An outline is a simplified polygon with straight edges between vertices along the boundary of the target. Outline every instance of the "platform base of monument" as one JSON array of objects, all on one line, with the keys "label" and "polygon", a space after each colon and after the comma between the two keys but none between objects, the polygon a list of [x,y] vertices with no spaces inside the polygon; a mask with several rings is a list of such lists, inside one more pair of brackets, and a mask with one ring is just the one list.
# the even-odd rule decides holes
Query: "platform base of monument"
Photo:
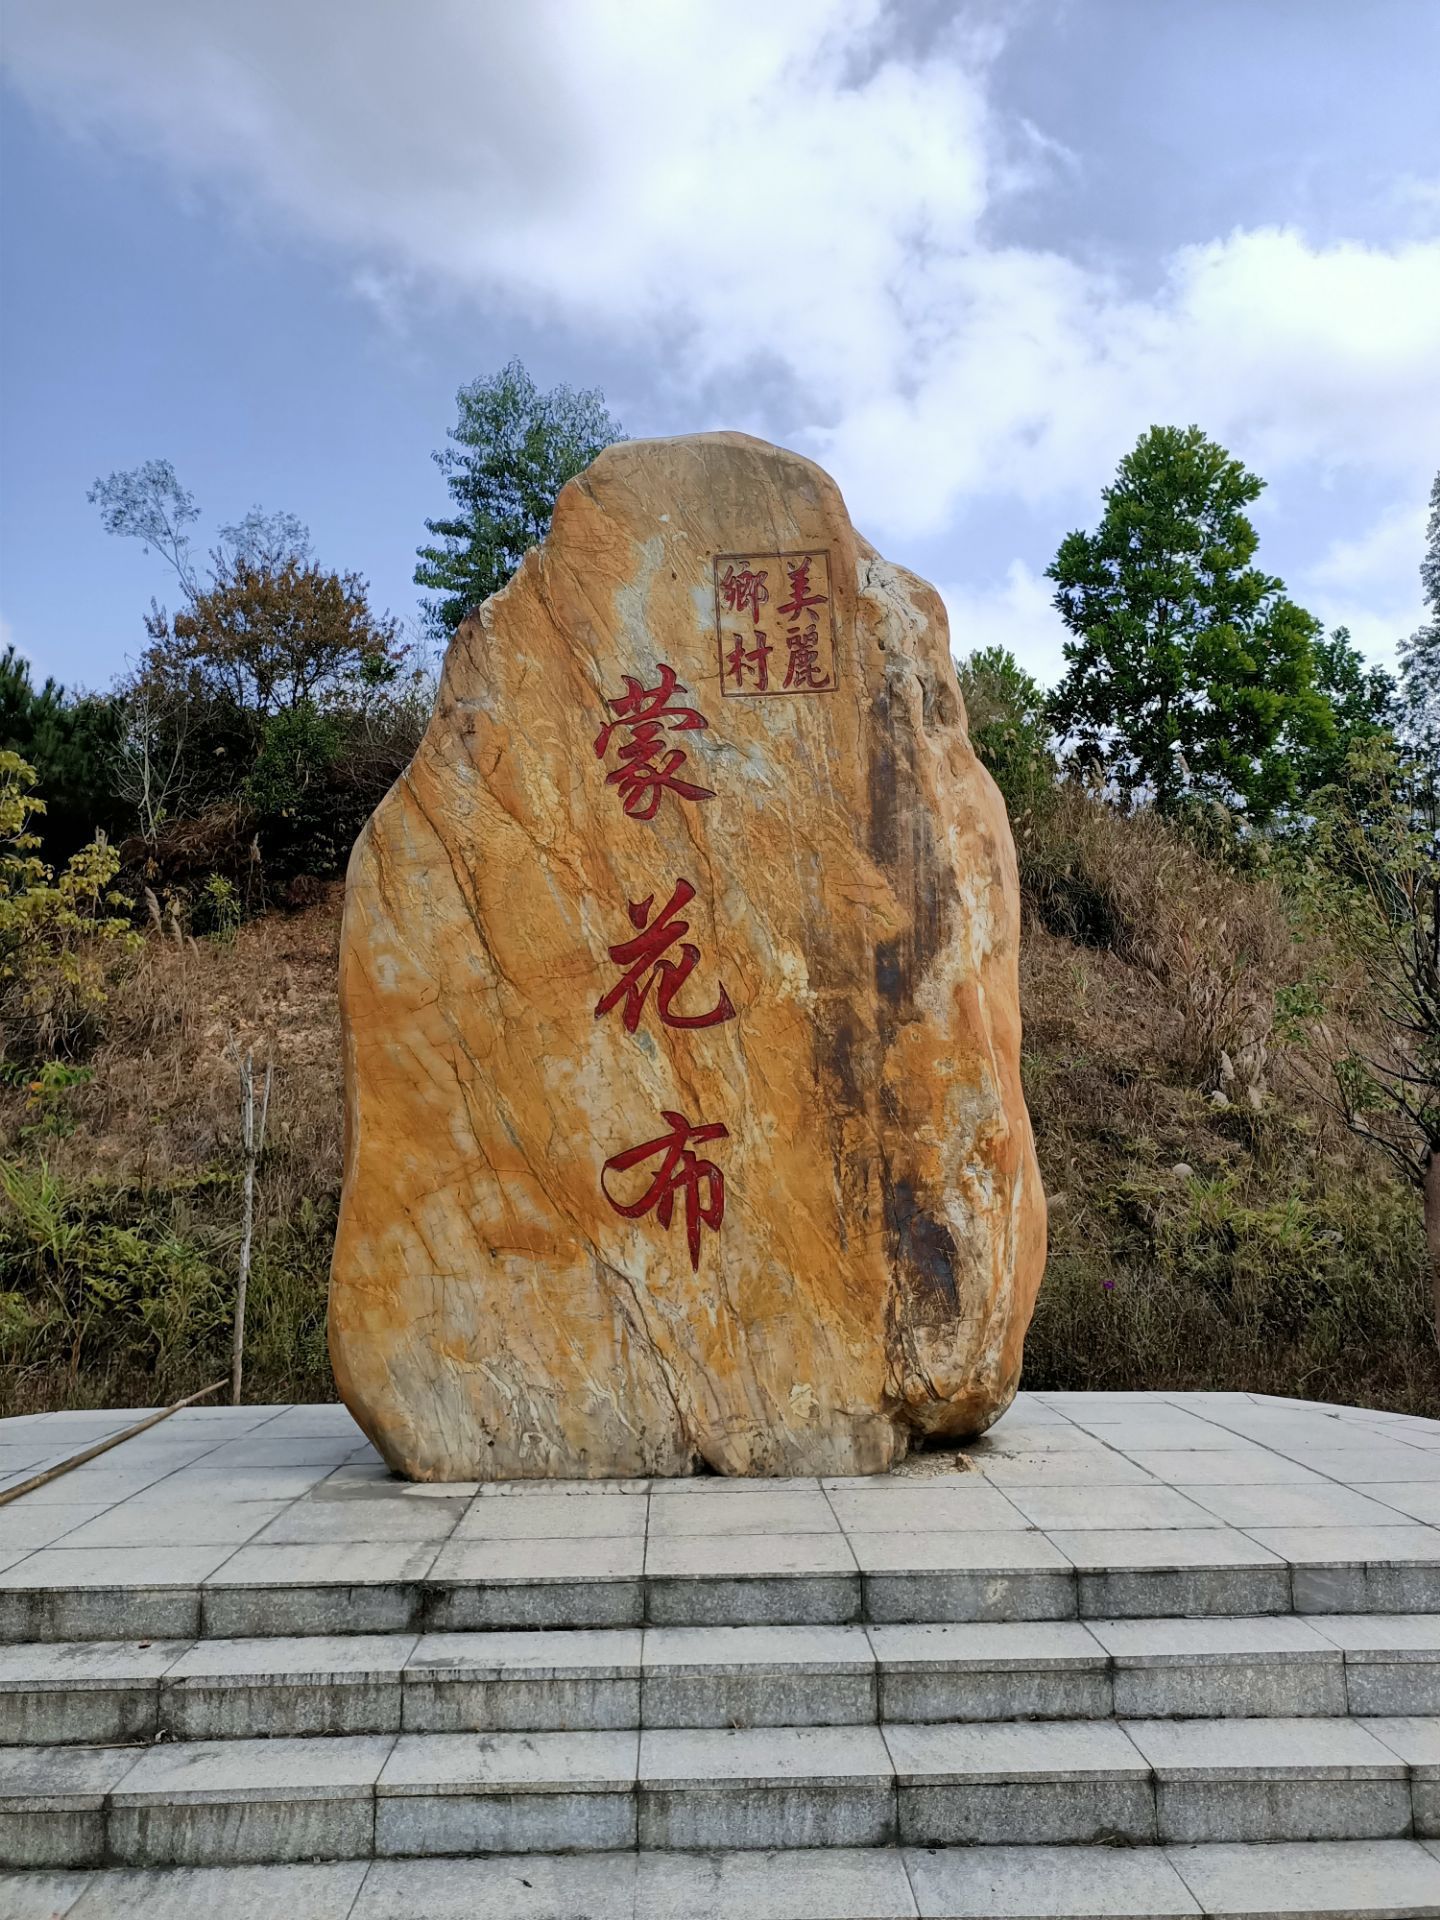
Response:
[{"label": "platform base of monument", "polygon": [[[1440,1530],[1440,1422],[1235,1395],[1028,1396],[961,1460],[879,1481],[587,1483],[576,1487],[424,1488],[389,1479],[339,1408],[254,1408],[182,1415],[0,1510],[0,1915],[292,1920],[677,1920],[884,1920],[884,1916],[1440,1915]],[[11,1483],[131,1417],[120,1412],[0,1422]]]}]

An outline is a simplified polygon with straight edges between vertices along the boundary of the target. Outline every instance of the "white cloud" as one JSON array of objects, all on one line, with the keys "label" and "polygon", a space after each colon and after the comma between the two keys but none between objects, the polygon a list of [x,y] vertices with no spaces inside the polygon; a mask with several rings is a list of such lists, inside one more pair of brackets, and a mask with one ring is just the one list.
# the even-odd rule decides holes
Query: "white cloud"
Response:
[{"label": "white cloud", "polygon": [[1003,580],[982,589],[963,584],[947,584],[940,589],[949,617],[952,652],[958,659],[989,646],[1007,648],[1022,667],[1044,685],[1053,685],[1064,673],[1063,645],[1068,633],[1052,604],[1053,586],[1020,560],[1013,560]]},{"label": "white cloud", "polygon": [[1413,584],[1408,599],[1419,606],[1419,565],[1425,550],[1427,513],[1424,504],[1417,501],[1414,505],[1397,508],[1380,516],[1359,537],[1337,539],[1312,569],[1309,577],[1322,589],[1345,591],[1388,586],[1407,579]]},{"label": "white cloud", "polygon": [[1419,503],[1386,511],[1357,537],[1336,539],[1295,585],[1296,597],[1324,620],[1327,627],[1348,626],[1355,642],[1367,656],[1394,669],[1397,642],[1415,631],[1426,617],[1418,571],[1425,547],[1427,509]]},{"label": "white cloud", "polygon": [[[407,9],[376,0],[249,0],[244,7],[197,7],[189,0],[11,0],[6,45],[13,80],[33,101],[81,135],[119,139],[156,157],[182,182],[210,181],[242,218],[276,220],[343,253],[352,285],[399,328],[407,301],[432,288],[638,347],[671,392],[725,391],[733,422],[764,429],[763,403],[746,403],[747,374],[785,375],[793,436],[835,470],[859,522],[881,539],[911,539],[943,530],[968,498],[1009,494],[1032,504],[1090,502],[1135,434],[1152,421],[1200,422],[1277,483],[1288,472],[1357,472],[1395,500],[1422,497],[1440,439],[1440,242],[1316,245],[1292,229],[1241,230],[1156,260],[1141,291],[1061,252],[1004,247],[990,237],[1009,200],[1084,162],[995,102],[991,74],[999,14],[910,51],[883,0],[530,0],[436,0]],[[1012,570],[1004,587],[966,596],[968,617],[1016,617],[1039,636],[1030,576]]]}]

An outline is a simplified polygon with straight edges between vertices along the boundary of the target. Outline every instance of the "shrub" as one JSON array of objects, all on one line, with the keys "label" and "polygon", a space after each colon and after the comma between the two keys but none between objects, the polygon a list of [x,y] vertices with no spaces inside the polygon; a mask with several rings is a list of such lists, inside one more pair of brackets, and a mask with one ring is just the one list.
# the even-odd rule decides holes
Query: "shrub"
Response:
[{"label": "shrub", "polygon": [[[8,1410],[80,1403],[138,1405],[180,1397],[227,1374],[235,1296],[236,1180],[229,1168],[209,1169],[148,1187],[135,1181],[69,1178],[40,1161],[0,1160],[0,1396]],[[257,1241],[248,1295],[246,1370],[247,1396],[262,1400],[333,1398],[326,1346],[327,1277],[337,1195],[305,1203],[288,1220],[267,1222]]]},{"label": "shrub", "polygon": [[139,942],[125,913],[133,903],[111,885],[119,869],[119,855],[100,835],[73,855],[58,874],[35,854],[39,838],[30,831],[30,821],[44,806],[33,794],[34,772],[16,753],[0,752],[0,1004],[9,1041],[28,1058],[81,1051],[94,1040],[107,995],[107,982],[118,960]]},{"label": "shrub", "polygon": [[971,654],[958,664],[958,677],[965,704],[970,738],[977,754],[1002,791],[1014,830],[1019,834],[1026,817],[1053,804],[1056,770],[1044,717],[1045,695],[1037,682],[1021,668],[1009,650],[993,646]]},{"label": "shrub", "polygon": [[1025,1384],[1034,1388],[1264,1391],[1434,1413],[1440,1391],[1421,1232],[1408,1196],[1398,1182],[1374,1179],[1367,1168],[1294,1167],[1285,1175],[1244,1164],[1183,1177],[1153,1165],[1121,1178],[1092,1175],[1079,1197],[1053,1214],[1051,1258],[1026,1347]]}]

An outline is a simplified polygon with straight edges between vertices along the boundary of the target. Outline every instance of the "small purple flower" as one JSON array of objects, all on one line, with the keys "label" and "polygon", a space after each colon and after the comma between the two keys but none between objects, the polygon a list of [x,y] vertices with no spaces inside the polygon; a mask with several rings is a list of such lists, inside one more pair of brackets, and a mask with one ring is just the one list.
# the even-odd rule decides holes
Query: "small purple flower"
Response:
[{"label": "small purple flower", "polygon": [[1112,1280],[1107,1280],[1102,1283],[1103,1290],[1107,1292],[1112,1292],[1116,1283]]}]

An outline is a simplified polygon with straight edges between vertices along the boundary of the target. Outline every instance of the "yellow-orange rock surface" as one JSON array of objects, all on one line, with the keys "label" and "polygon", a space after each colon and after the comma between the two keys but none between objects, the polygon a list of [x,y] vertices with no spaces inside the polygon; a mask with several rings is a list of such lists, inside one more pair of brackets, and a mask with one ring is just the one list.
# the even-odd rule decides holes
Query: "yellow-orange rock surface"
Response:
[{"label": "yellow-orange rock surface", "polygon": [[332,1359],[342,1397],[393,1467],[420,1479],[880,1472],[922,1435],[980,1431],[1009,1404],[1044,1259],[1044,1202],[1019,1078],[1016,859],[1001,799],[971,750],[938,595],[857,538],[835,484],[810,462],[743,435],[717,434],[612,447],[561,494],[548,540],[454,638],[425,742],[361,835],[349,868],[341,963],[349,1142],[329,1310]]}]

